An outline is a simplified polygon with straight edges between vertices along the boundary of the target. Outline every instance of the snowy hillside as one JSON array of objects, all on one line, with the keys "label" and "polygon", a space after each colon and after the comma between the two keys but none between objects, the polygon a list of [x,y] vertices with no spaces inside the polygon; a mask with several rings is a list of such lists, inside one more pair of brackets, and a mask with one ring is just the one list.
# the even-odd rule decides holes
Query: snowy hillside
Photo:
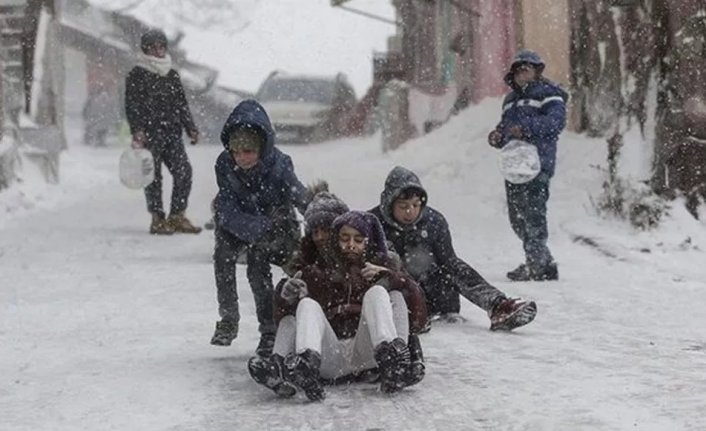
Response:
[{"label": "snowy hillside", "polygon": [[[706,380],[706,269],[706,226],[687,217],[677,204],[662,227],[654,232],[634,232],[621,222],[595,218],[589,198],[600,190],[603,175],[591,165],[604,164],[604,142],[567,133],[561,138],[557,174],[552,184],[549,214],[550,244],[560,266],[561,282],[509,284],[503,274],[521,261],[521,246],[509,226],[495,151],[486,144],[486,135],[497,119],[500,103],[494,99],[464,112],[440,130],[383,156],[377,138],[281,147],[293,157],[298,174],[305,182],[324,177],[353,208],[367,209],[376,204],[387,172],[398,163],[417,171],[430,194],[429,204],[447,215],[458,253],[507,294],[536,300],[540,311],[535,322],[511,334],[489,332],[487,315],[464,300],[462,313],[469,321],[458,325],[438,324],[422,338],[429,373],[422,383],[393,397],[383,396],[372,385],[328,387],[328,399],[312,405],[301,398],[283,401],[250,380],[245,365],[257,342],[255,311],[243,269],[238,270],[243,317],[240,336],[231,348],[217,348],[208,344],[217,315],[212,265],[213,234],[157,238],[147,235],[148,220],[142,194],[121,188],[116,177],[119,149],[96,150],[73,145],[63,175],[70,180],[47,192],[61,191],[61,198],[29,210],[1,213],[0,288],[0,430],[302,430],[309,429],[450,430],[706,430]],[[215,188],[213,166],[219,147],[188,147],[195,175],[189,215],[204,222]],[[12,207],[0,193],[0,209]],[[594,245],[575,239],[590,238]]]}]

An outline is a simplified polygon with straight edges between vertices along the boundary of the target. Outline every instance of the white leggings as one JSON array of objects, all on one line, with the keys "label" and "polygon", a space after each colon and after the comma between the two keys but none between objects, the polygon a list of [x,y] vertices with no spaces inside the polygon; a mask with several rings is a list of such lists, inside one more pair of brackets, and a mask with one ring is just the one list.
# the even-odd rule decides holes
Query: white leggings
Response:
[{"label": "white leggings", "polygon": [[390,341],[398,337],[406,342],[409,334],[408,311],[402,294],[398,291],[388,292],[383,286],[373,286],[364,295],[359,326],[355,338],[339,340],[318,302],[306,297],[299,302],[295,316],[287,316],[280,321],[273,352],[285,356],[292,352],[301,353],[307,349],[319,352],[322,360],[320,373],[323,378],[331,379],[372,368],[377,366],[374,357],[375,348],[383,341]]}]

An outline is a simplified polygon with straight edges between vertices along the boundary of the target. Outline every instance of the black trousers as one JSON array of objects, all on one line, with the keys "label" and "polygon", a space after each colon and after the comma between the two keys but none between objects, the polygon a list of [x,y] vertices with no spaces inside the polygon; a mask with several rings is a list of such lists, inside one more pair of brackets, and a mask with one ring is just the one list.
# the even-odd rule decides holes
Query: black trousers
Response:
[{"label": "black trousers", "polygon": [[273,318],[273,294],[274,290],[270,263],[271,259],[269,250],[257,245],[249,245],[223,229],[216,227],[215,236],[215,247],[213,259],[219,309],[219,314],[222,319],[238,323],[240,319],[239,306],[239,299],[236,280],[236,262],[241,254],[246,253],[247,259],[247,276],[254,299],[259,327],[259,332],[263,334],[268,333],[274,334],[276,330]]},{"label": "black trousers", "polygon": [[168,133],[150,139],[147,147],[153,156],[155,167],[154,181],[144,189],[148,211],[164,217],[162,197],[162,173],[161,164],[165,165],[173,178],[173,185],[171,197],[170,214],[182,213],[186,210],[192,185],[192,167],[190,163],[180,134]]}]

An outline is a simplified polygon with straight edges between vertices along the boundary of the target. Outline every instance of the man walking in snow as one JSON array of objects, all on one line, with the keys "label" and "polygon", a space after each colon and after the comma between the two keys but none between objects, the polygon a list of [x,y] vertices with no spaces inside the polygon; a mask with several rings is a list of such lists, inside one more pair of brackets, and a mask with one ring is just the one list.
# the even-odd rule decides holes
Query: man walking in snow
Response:
[{"label": "man walking in snow", "polygon": [[[278,316],[291,322],[291,330],[279,331],[274,350],[267,369],[260,367],[253,373],[252,359],[249,368],[254,379],[284,397],[293,396],[297,388],[302,390],[310,400],[322,400],[325,396],[321,379],[334,379],[378,367],[382,392],[393,393],[422,379],[412,379],[412,369],[407,341],[409,332],[418,330],[425,324],[427,316],[422,292],[411,278],[393,269],[382,228],[376,217],[366,212],[351,211],[336,217],[331,227],[334,262],[332,266],[319,263],[308,265],[285,283],[276,298]],[[415,300],[423,305],[408,313],[406,303]]]},{"label": "man walking in snow", "polygon": [[[154,158],[155,172],[154,181],[145,188],[147,207],[152,216],[150,234],[199,233],[202,228],[193,226],[185,215],[192,184],[192,169],[182,139],[182,133],[185,129],[191,140],[191,145],[198,143],[199,133],[193,120],[179,75],[172,67],[171,58],[168,53],[166,36],[161,30],[150,30],[141,37],[141,50],[137,64],[128,74],[126,81],[125,109],[133,140],[131,145],[135,148],[147,148]],[[165,218],[162,200],[162,179],[161,166],[163,162],[174,178],[169,218]]]},{"label": "man walking in snow", "polygon": [[236,106],[223,127],[221,138],[224,149],[216,160],[215,170],[219,191],[213,203],[215,227],[214,269],[220,317],[211,341],[212,345],[229,346],[237,336],[240,317],[236,278],[236,263],[239,256],[245,253],[247,257],[247,277],[254,297],[261,338],[256,353],[265,356],[271,353],[276,328],[272,316],[273,283],[270,264],[283,265],[299,245],[299,226],[294,211],[295,207],[303,214],[314,192],[300,183],[295,173],[291,159],[275,147],[275,133],[268,116],[263,107],[254,100],[246,100]]},{"label": "man walking in snow", "polygon": [[428,195],[415,173],[403,167],[397,166],[388,175],[379,205],[370,211],[381,221],[387,238],[393,245],[400,257],[404,268],[421,286],[426,294],[429,313],[433,313],[450,322],[459,321],[460,301],[459,294],[487,312],[491,321],[490,330],[510,330],[528,324],[534,319],[537,310],[535,302],[509,298],[499,290],[490,284],[476,271],[455,254],[447,221],[441,213],[427,205]]},{"label": "man walking in snow", "polygon": [[547,245],[548,233],[546,216],[550,182],[554,173],[558,138],[565,126],[567,93],[558,86],[542,76],[545,64],[537,53],[529,50],[522,50],[515,57],[504,80],[513,90],[504,98],[502,119],[489,136],[489,144],[496,148],[501,148],[512,139],[524,140],[537,147],[542,169],[538,176],[529,182],[522,184],[505,183],[510,222],[515,233],[522,240],[526,260],[515,269],[506,274],[509,279],[515,281],[528,281],[557,280],[559,276],[557,265]]}]

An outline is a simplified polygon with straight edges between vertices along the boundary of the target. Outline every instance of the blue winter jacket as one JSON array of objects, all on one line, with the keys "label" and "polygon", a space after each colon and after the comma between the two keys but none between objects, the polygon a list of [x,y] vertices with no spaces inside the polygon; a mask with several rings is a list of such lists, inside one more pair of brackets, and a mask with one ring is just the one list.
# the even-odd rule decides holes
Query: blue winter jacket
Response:
[{"label": "blue winter jacket", "polygon": [[[293,206],[303,213],[309,200],[307,189],[298,179],[294,172],[293,164],[290,157],[275,147],[275,134],[268,116],[263,107],[255,100],[246,100],[237,105],[228,118],[221,133],[221,140],[225,149],[218,157],[215,166],[216,177],[219,190],[214,203],[216,225],[224,229],[243,241],[250,244],[260,242],[272,228],[274,218],[294,218]],[[267,138],[260,153],[260,162],[253,168],[246,171],[237,166],[228,149],[228,142],[231,134],[237,127],[248,126],[261,130]]]},{"label": "blue winter jacket", "polygon": [[566,103],[569,95],[557,85],[543,78],[531,82],[524,88],[518,87],[513,81],[513,76],[509,73],[504,80],[514,90],[506,96],[503,103],[503,112],[501,120],[496,129],[503,134],[503,145],[513,138],[507,133],[510,127],[518,125],[523,129],[523,139],[537,147],[541,163],[541,169],[551,177],[554,173],[558,138],[565,126],[566,120]]}]

